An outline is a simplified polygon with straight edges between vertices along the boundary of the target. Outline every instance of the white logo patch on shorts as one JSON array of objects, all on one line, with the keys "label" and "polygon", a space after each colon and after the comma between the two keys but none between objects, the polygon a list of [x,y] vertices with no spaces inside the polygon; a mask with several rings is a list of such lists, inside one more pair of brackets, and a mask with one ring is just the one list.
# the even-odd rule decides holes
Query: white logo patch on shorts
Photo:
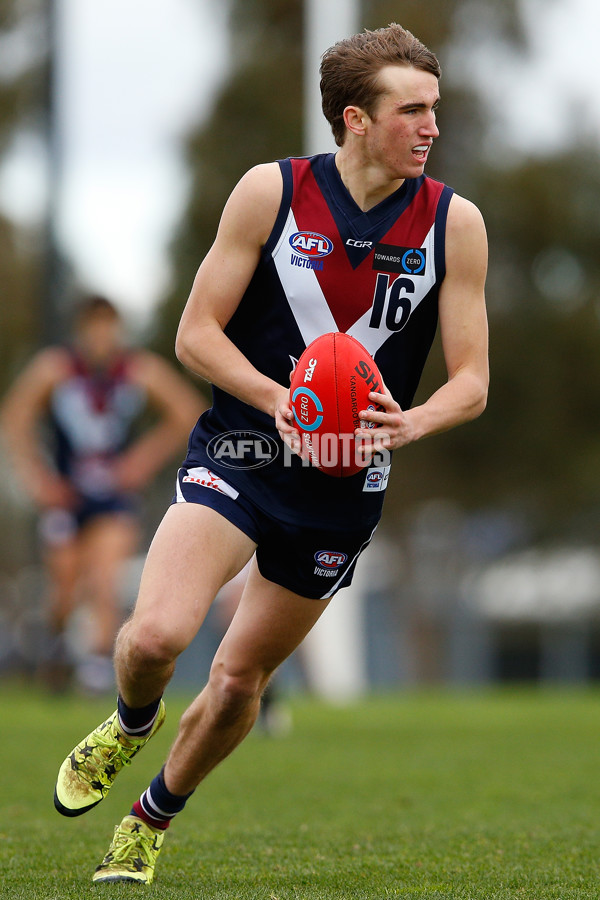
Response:
[{"label": "white logo patch on shorts", "polygon": [[[187,470],[187,474],[182,477],[182,483],[191,483],[200,485],[217,491],[226,495],[235,500],[239,496],[239,492],[219,476],[212,472],[207,467],[195,467]],[[178,502],[186,502],[183,496],[178,481],[177,486],[177,498]]]},{"label": "white logo patch on shorts", "polygon": [[386,466],[370,468],[367,472],[363,488],[363,492],[382,491],[386,489],[390,473],[391,465]]}]

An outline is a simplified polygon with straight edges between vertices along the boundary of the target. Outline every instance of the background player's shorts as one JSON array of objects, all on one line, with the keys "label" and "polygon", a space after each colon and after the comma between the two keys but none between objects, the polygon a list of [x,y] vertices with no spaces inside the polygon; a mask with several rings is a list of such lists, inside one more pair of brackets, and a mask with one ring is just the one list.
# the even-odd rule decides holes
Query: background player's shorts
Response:
[{"label": "background player's shorts", "polygon": [[120,494],[101,499],[95,499],[81,497],[78,505],[72,510],[61,508],[50,508],[43,511],[40,515],[38,522],[38,532],[43,543],[49,546],[60,546],[76,538],[80,530],[89,522],[101,516],[124,513],[136,516],[138,512],[137,498],[132,495]]},{"label": "background player's shorts", "polygon": [[323,529],[286,523],[272,518],[251,503],[220,477],[204,467],[179,469],[174,503],[190,502],[208,506],[222,515],[257,543],[256,558],[259,569],[263,577],[302,596],[313,599],[328,599],[339,589],[350,585],[358,557],[370,542],[376,526],[365,527],[359,520],[352,529]]}]

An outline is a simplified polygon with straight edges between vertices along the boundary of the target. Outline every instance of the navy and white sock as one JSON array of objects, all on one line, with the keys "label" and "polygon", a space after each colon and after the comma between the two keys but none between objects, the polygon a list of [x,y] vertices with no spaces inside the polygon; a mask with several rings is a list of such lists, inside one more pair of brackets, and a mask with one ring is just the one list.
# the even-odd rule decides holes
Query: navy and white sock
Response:
[{"label": "navy and white sock", "polygon": [[118,701],[118,721],[120,729],[127,735],[133,738],[140,738],[146,736],[152,728],[156,720],[160,705],[161,697],[153,701],[149,704],[140,708],[134,708],[128,707],[119,694]]},{"label": "navy and white sock", "polygon": [[166,787],[163,775],[163,770],[161,770],[131,809],[131,814],[141,819],[151,826],[165,831],[174,816],[183,809],[192,792],[184,796],[172,794]]}]

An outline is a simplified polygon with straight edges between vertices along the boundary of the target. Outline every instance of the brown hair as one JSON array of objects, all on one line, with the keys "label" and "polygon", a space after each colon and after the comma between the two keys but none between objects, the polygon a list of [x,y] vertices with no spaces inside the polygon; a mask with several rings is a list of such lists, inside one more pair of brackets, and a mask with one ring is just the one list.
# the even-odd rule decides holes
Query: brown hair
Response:
[{"label": "brown hair", "polygon": [[379,70],[388,65],[411,66],[431,73],[439,79],[441,71],[437,58],[427,47],[409,32],[396,23],[392,23],[388,26],[373,31],[368,30],[336,43],[323,54],[320,70],[323,113],[330,124],[337,145],[342,147],[345,137],[343,110],[350,105],[360,106],[369,116],[373,115],[381,90],[378,80]]},{"label": "brown hair", "polygon": [[80,302],[75,309],[74,320],[77,325],[81,325],[92,319],[99,318],[112,318],[116,320],[120,319],[120,313],[114,304],[102,295],[93,294],[85,296]]}]

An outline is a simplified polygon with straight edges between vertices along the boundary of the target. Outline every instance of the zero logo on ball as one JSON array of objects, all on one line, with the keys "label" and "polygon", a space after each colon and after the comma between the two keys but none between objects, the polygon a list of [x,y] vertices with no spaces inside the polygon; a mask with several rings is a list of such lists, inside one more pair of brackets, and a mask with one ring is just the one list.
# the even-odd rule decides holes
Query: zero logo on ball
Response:
[{"label": "zero logo on ball", "polygon": [[318,396],[310,389],[303,387],[298,387],[293,393],[291,400],[292,410],[295,418],[299,426],[305,431],[313,431],[320,427],[323,420],[323,406]]}]

